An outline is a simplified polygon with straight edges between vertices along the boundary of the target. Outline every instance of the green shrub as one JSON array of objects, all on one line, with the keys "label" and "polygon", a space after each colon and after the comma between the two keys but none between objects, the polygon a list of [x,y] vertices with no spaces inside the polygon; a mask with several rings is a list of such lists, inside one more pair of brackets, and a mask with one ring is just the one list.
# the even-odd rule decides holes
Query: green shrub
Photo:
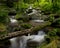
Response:
[{"label": "green shrub", "polygon": [[44,1],[43,3],[43,0],[40,4],[41,9],[45,11],[49,11],[49,13],[52,9],[52,3]]},{"label": "green shrub", "polygon": [[27,8],[30,6],[26,3],[24,3],[24,2],[19,0],[18,2],[14,3],[14,7],[12,8],[15,8],[17,12],[21,12],[20,13],[22,12],[23,13],[26,9]]},{"label": "green shrub", "polygon": [[53,29],[52,31],[48,32],[48,35],[52,37],[56,36],[57,29]]},{"label": "green shrub", "polygon": [[22,14],[18,14],[15,16],[15,20],[16,19],[18,20],[22,18]]},{"label": "green shrub", "polygon": [[20,14],[17,14],[15,18],[19,21],[23,20],[21,21],[25,22],[28,22],[29,20],[29,16]]},{"label": "green shrub", "polygon": [[51,22],[53,22],[55,18],[54,19],[54,14],[50,14],[48,20]]},{"label": "green shrub", "polygon": [[33,8],[37,8],[39,6],[38,3],[39,2],[36,2],[33,4],[32,5]]}]

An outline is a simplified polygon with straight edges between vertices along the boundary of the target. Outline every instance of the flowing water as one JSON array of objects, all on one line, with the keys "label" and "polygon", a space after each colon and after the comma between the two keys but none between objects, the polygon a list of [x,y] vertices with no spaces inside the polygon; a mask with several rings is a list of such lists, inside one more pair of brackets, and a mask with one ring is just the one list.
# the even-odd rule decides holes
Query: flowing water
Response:
[{"label": "flowing water", "polygon": [[26,48],[27,46],[27,42],[31,41],[29,42],[34,41],[38,43],[38,44],[43,42],[44,40],[45,33],[42,31],[38,31],[38,34],[36,35],[30,35],[26,36],[24,35],[20,37],[17,37],[10,39],[11,44],[9,48]]},{"label": "flowing water", "polygon": [[15,18],[15,16],[11,16],[10,18],[10,22],[13,24],[18,22]]},{"label": "flowing water", "polygon": [[39,23],[44,22],[44,20],[31,20],[34,22]]},{"label": "flowing water", "polygon": [[[39,30],[37,35],[32,35],[28,34],[28,36],[23,35],[23,36],[13,38],[9,39],[11,43],[12,44],[8,47],[11,48],[29,48],[31,47],[27,45],[29,44],[26,44],[30,42],[37,42],[39,44],[43,42],[44,41],[44,37],[45,35],[44,31],[41,30],[40,32]],[[17,20],[13,18],[15,17],[13,15],[10,19],[11,23],[13,24],[17,23]],[[44,20],[33,20],[33,22],[44,22]],[[33,10],[33,12],[29,14],[27,15],[29,15],[33,14],[37,12],[36,10]],[[30,8],[31,8],[31,7],[30,6]],[[32,43],[32,44],[33,44],[34,43]],[[28,46],[28,47],[27,47],[27,46]]]}]

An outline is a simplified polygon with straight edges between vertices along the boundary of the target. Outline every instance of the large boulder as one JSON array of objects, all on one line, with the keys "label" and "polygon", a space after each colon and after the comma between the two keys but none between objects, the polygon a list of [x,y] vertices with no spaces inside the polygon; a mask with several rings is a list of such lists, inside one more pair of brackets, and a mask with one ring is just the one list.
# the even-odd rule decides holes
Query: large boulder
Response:
[{"label": "large boulder", "polygon": [[27,48],[37,48],[38,45],[39,47],[39,43],[35,41],[28,41],[27,44]]}]

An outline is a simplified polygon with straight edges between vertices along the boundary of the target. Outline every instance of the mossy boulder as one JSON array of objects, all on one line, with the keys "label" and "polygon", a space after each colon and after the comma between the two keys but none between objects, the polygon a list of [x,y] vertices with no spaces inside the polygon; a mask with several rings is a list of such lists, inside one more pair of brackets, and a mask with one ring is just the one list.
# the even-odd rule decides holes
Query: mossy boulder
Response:
[{"label": "mossy boulder", "polygon": [[25,14],[21,15],[23,14],[18,14],[14,17],[19,21],[22,20],[24,22],[28,22],[30,19],[30,17]]}]

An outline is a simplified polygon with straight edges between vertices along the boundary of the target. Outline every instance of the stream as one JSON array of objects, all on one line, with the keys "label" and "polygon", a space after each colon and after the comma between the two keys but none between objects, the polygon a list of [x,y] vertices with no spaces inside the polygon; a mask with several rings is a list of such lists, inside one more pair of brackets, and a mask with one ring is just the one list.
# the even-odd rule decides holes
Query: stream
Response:
[{"label": "stream", "polygon": [[[38,34],[34,34],[32,35],[28,34],[26,37],[26,35],[20,36],[13,38],[9,39],[10,43],[11,43],[8,48],[38,48],[36,47],[40,46],[41,43],[45,41],[45,38],[44,38],[46,34],[45,33],[43,30],[41,30],[36,33]],[[13,25],[18,24],[18,22],[15,18],[14,20],[14,16],[10,16],[10,21],[12,26],[15,26]],[[44,22],[44,20],[37,19],[33,19],[32,21],[37,23]],[[33,10],[33,13],[27,14],[30,15],[34,14],[38,11]],[[38,18],[39,18],[39,17],[38,16]],[[11,29],[10,28],[10,30],[11,30]],[[12,31],[13,31],[13,30],[12,29]]]},{"label": "stream", "polygon": [[[11,41],[11,46],[10,44],[9,48],[35,48],[39,46],[43,41],[44,43],[45,38],[44,40],[44,36],[46,35],[44,31],[42,30],[41,30],[36,33],[38,34],[34,34],[32,35],[28,34],[28,36],[25,36],[25,35],[18,37],[20,36],[13,38],[9,39],[10,43]],[[13,24],[17,22],[18,21],[13,18],[10,18],[11,22],[12,24],[13,22]],[[44,20],[33,20],[33,22],[44,22]],[[32,47],[31,45],[32,43]]]},{"label": "stream", "polygon": [[[41,44],[44,40],[45,33],[43,32],[45,31],[40,30],[42,31],[38,31],[37,35],[32,35],[28,34],[28,36],[22,35],[24,36],[18,37],[17,37],[10,39],[11,44],[9,48],[34,48],[34,45],[37,46]],[[32,47],[31,45],[32,43]],[[28,46],[28,44],[29,44],[29,45]],[[38,45],[35,45],[36,44]]]}]

